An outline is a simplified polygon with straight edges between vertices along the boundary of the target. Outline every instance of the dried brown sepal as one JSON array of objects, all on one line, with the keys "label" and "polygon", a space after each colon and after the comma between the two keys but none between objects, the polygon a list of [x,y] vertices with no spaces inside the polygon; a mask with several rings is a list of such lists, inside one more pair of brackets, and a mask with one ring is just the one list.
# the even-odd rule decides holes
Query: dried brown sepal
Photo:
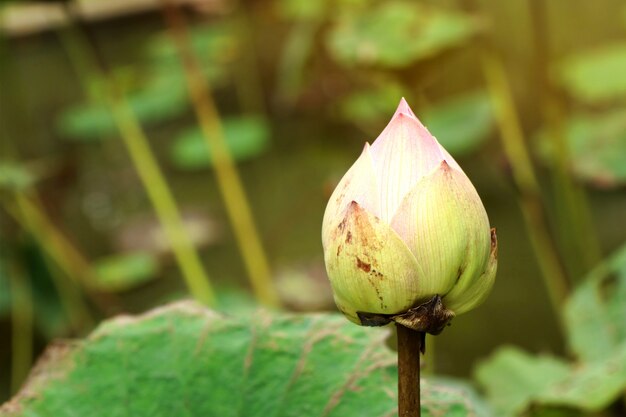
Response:
[{"label": "dried brown sepal", "polygon": [[455,316],[454,312],[445,308],[440,295],[436,295],[428,301],[413,308],[403,313],[394,315],[362,312],[356,312],[363,326],[382,326],[394,322],[419,332],[428,333],[434,335],[440,334]]}]

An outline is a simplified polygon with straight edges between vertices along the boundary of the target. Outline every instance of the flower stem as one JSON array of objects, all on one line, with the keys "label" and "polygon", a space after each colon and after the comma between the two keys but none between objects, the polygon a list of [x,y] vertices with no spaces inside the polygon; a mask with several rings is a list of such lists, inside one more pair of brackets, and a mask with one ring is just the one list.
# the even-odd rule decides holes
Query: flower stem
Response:
[{"label": "flower stem", "polygon": [[204,268],[194,245],[186,231],[182,216],[179,210],[173,195],[157,162],[144,131],[129,105],[122,95],[113,91],[110,97],[109,104],[125,145],[156,212],[158,218],[170,243],[175,256],[190,292],[195,299],[207,305],[215,305],[215,294],[208,275]]},{"label": "flower stem", "polygon": [[491,95],[504,152],[511,165],[513,178],[516,186],[519,191],[519,202],[531,243],[546,285],[548,292],[556,317],[561,318],[561,308],[570,291],[571,286],[562,264],[556,245],[550,234],[542,200],[540,186],[533,168],[513,99],[511,90],[503,64],[491,51],[485,50],[483,54],[483,68],[487,85]]},{"label": "flower stem", "polygon": [[574,277],[580,277],[584,272],[588,272],[601,258],[600,246],[594,229],[591,215],[584,188],[575,182],[571,174],[571,151],[567,140],[566,111],[565,104],[551,76],[550,67],[552,60],[550,47],[551,43],[550,31],[549,6],[544,0],[534,0],[529,3],[530,16],[532,16],[532,36],[539,86],[536,90],[542,114],[553,148],[551,166],[554,193],[556,197],[556,214],[562,247],[569,252],[564,258],[570,269],[570,274]]},{"label": "flower stem", "polygon": [[32,287],[30,282],[14,264],[9,264],[9,273],[11,289],[11,298],[12,356],[11,385],[11,391],[16,394],[26,378],[31,367],[33,355],[34,327],[34,311]]},{"label": "flower stem", "polygon": [[[93,96],[89,98],[96,102],[100,101],[107,105],[125,146],[168,240],[189,291],[196,300],[207,305],[214,305],[216,301],[213,287],[209,275],[202,264],[200,257],[187,231],[177,203],[153,152],[144,129],[129,103],[122,88],[117,85],[115,78],[108,70],[106,63],[90,30],[75,19],[71,8],[67,6],[66,11],[68,19],[72,25],[64,38],[68,55],[80,75],[89,70],[94,73],[105,88],[103,97]],[[82,83],[87,86],[86,80]]]},{"label": "flower stem", "polygon": [[255,295],[260,302],[267,306],[278,307],[280,302],[272,281],[270,267],[261,242],[247,197],[235,163],[226,142],[219,114],[212,96],[209,84],[202,72],[196,56],[190,45],[189,35],[186,20],[181,11],[169,1],[164,1],[164,14],[172,37],[176,45],[184,71],[190,98],[193,104],[197,119],[208,148],[212,151],[214,167],[218,185],[236,238],[241,251],[244,263]]},{"label": "flower stem", "polygon": [[399,417],[420,417],[421,413],[420,406],[420,352],[423,335],[422,333],[398,324],[396,325],[397,333],[398,365],[398,413]]}]

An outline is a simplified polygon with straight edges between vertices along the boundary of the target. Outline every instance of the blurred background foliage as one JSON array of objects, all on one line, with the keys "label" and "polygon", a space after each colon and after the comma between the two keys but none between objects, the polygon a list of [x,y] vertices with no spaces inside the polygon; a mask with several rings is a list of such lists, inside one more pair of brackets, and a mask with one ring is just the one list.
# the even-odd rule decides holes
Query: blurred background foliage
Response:
[{"label": "blurred background foliage", "polygon": [[499,276],[492,295],[481,309],[456,319],[453,327],[437,338],[432,372],[465,377],[475,376],[500,415],[576,412],[623,416],[626,381],[626,259],[623,255],[626,232],[626,7],[621,0],[581,1],[409,0],[241,0],[84,0],[36,2],[0,2],[0,370],[0,399],[6,399],[20,387],[38,353],[54,338],[83,336],[103,319],[122,312],[136,312],[191,295],[231,315],[252,314],[257,303],[295,311],[334,310],[326,279],[319,236],[324,207],[333,187],[357,156],[365,140],[371,143],[390,117],[404,95],[420,119],[461,164],[480,192],[500,242]]}]

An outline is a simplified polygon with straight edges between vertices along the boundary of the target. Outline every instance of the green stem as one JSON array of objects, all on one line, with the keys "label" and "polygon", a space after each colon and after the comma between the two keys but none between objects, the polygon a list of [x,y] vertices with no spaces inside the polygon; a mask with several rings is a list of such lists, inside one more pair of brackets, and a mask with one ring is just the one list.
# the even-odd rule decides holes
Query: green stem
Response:
[{"label": "green stem", "polygon": [[[202,264],[194,246],[186,230],[175,200],[152,151],[145,133],[123,94],[118,89],[111,77],[107,74],[103,60],[98,54],[97,46],[93,40],[90,42],[87,29],[81,30],[76,26],[66,37],[65,43],[69,56],[86,86],[84,71],[93,71],[105,85],[105,100],[110,109],[121,136],[171,246],[188,288],[193,297],[204,304],[215,305],[215,295],[209,277]],[[68,7],[67,14],[70,22],[74,22],[71,11]],[[99,98],[91,96],[92,101]]]},{"label": "green stem", "polygon": [[12,347],[11,392],[16,393],[26,378],[31,367],[33,356],[34,308],[32,294],[32,289],[30,283],[22,274],[15,265],[10,265],[9,276],[10,277],[12,301],[11,305]]},{"label": "green stem", "polygon": [[185,19],[182,14],[175,6],[167,5],[165,15],[180,56],[184,68],[188,91],[192,101],[200,127],[207,145],[212,151],[213,161],[219,188],[238,242],[253,290],[258,300],[268,306],[278,306],[280,303],[272,282],[270,268],[258,234],[241,180],[231,154],[227,146],[218,112],[210,92],[210,88],[190,47]]},{"label": "green stem", "polygon": [[235,86],[238,96],[238,100],[245,114],[265,114],[265,104],[261,80],[259,79],[258,58],[254,35],[251,27],[252,23],[247,11],[245,2],[237,1],[237,5],[232,19],[242,50],[233,69],[233,74],[235,78]]},{"label": "green stem", "polygon": [[111,88],[113,93],[109,95],[109,103],[115,122],[118,127],[125,145],[156,212],[158,218],[163,227],[192,296],[201,302],[211,306],[215,303],[215,295],[208,276],[189,237],[174,198],[158,165],[151,149],[147,138],[135,115],[125,99]]},{"label": "green stem", "polygon": [[51,277],[54,286],[57,292],[68,321],[70,322],[75,334],[79,335],[84,334],[95,326],[96,321],[83,299],[80,289],[75,283],[65,278],[64,274],[60,270],[52,258],[44,251],[43,258]]},{"label": "green stem", "polygon": [[548,231],[549,229],[544,214],[539,185],[525,143],[522,129],[517,114],[511,91],[503,65],[491,52],[485,51],[483,55],[483,68],[486,80],[492,99],[504,151],[512,167],[513,178],[519,191],[519,201],[526,226],[552,305],[557,317],[561,318],[561,307],[570,291],[570,284],[563,268],[555,245]]},{"label": "green stem", "polygon": [[97,279],[91,265],[53,223],[35,199],[21,192],[14,194],[14,205],[6,204],[6,209],[22,227],[30,232],[42,248],[67,276],[89,292],[93,290]]},{"label": "green stem", "polygon": [[547,10],[547,4],[541,0],[533,0],[529,3],[531,10],[530,14],[533,18],[534,49],[536,57],[539,80],[538,92],[544,121],[553,144],[552,161],[552,170],[554,193],[557,197],[557,216],[563,246],[570,248],[571,254],[565,258],[574,265],[571,269],[577,277],[592,268],[601,258],[600,246],[595,233],[584,189],[575,183],[570,173],[570,150],[566,139],[565,110],[550,76],[549,25]]}]

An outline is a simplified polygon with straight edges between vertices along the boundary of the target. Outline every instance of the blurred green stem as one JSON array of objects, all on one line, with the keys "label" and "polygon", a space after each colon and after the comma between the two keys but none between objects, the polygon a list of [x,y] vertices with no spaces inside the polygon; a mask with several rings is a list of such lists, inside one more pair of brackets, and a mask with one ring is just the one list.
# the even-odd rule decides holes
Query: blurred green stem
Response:
[{"label": "blurred green stem", "polygon": [[14,196],[14,205],[6,205],[7,210],[24,229],[29,231],[38,242],[41,247],[60,268],[69,277],[88,291],[93,290],[96,279],[95,274],[90,265],[81,254],[57,228],[47,215],[36,199],[19,191]]},{"label": "blurred green stem", "polygon": [[276,82],[278,95],[281,101],[289,107],[292,107],[301,91],[303,83],[303,78],[307,61],[310,57],[314,43],[316,35],[321,27],[322,21],[314,19],[305,19],[293,22],[284,48],[283,49],[278,67]]},{"label": "blurred green stem", "polygon": [[32,293],[32,289],[30,283],[14,263],[9,264],[9,273],[11,288],[11,316],[12,338],[12,354],[11,389],[12,393],[17,393],[20,387],[25,380],[31,367],[33,356],[34,310]]},{"label": "blurred green stem", "polygon": [[212,151],[214,164],[218,185],[234,230],[255,295],[260,302],[268,306],[279,306],[279,299],[272,283],[270,268],[259,237],[239,174],[226,143],[219,115],[211,94],[208,83],[202,73],[194,53],[191,49],[184,17],[177,7],[165,2],[165,16],[178,49],[184,68],[189,94],[193,103],[198,121],[207,145]]},{"label": "blurred green stem", "polygon": [[537,72],[539,79],[538,91],[544,122],[547,127],[548,134],[553,143],[552,162],[552,169],[554,193],[557,198],[557,220],[563,246],[570,249],[570,254],[566,258],[572,266],[570,268],[575,276],[581,276],[595,265],[601,258],[600,246],[593,225],[584,189],[575,183],[570,173],[571,158],[566,136],[565,111],[550,75],[550,45],[548,13],[547,9],[548,5],[544,0],[533,0],[529,3],[533,20],[534,48],[537,64]]},{"label": "blurred green stem", "polygon": [[61,271],[49,254],[44,252],[43,257],[46,266],[50,273],[51,278],[58,295],[67,318],[76,334],[84,334],[95,326],[96,321],[84,301],[78,286],[66,279]]},{"label": "blurred green stem", "polygon": [[94,303],[101,311],[106,312],[112,303],[111,296],[107,296],[107,300],[93,288],[97,278],[90,264],[69,240],[65,237],[48,216],[36,197],[22,192],[16,192],[12,201],[6,200],[4,205],[8,213],[26,230],[32,235],[44,253],[47,260],[51,260],[72,282],[63,282],[55,271],[51,272],[62,303],[75,327],[78,331],[90,328],[95,321],[79,294],[76,294],[76,287],[82,288]]},{"label": "blurred green stem", "polygon": [[150,148],[148,140],[143,130],[128,103],[122,95],[117,93],[114,86],[110,87],[109,104],[115,121],[120,131],[123,140],[167,236],[188,287],[193,297],[204,304],[215,305],[215,295],[208,276],[186,230],[184,223],[173,196]]},{"label": "blurred green stem", "polygon": [[235,85],[239,99],[239,102],[246,114],[265,114],[265,106],[261,82],[259,75],[257,50],[255,47],[255,39],[251,28],[252,22],[247,11],[247,3],[243,1],[237,1],[236,9],[232,21],[236,31],[242,49],[233,70],[236,81]]},{"label": "blurred green stem", "polygon": [[492,52],[485,50],[483,54],[483,68],[500,132],[499,136],[502,142],[503,148],[508,160],[511,164],[513,177],[519,193],[519,202],[530,240],[540,267],[554,311],[561,322],[561,308],[570,291],[570,284],[563,268],[555,245],[549,233],[548,225],[545,218],[541,197],[541,192],[524,139],[520,121],[518,118],[512,94],[503,64]]},{"label": "blurred green stem", "polygon": [[89,71],[97,75],[104,86],[104,99],[109,107],[120,134],[168,239],[189,290],[193,297],[204,304],[215,305],[215,295],[209,277],[187,232],[181,215],[171,191],[150,147],[148,139],[143,129],[125,97],[106,70],[104,60],[99,55],[95,40],[90,39],[88,30],[75,25],[71,8],[67,6],[66,11],[70,22],[74,25],[62,38],[70,59],[83,82],[83,88],[87,88],[86,92],[93,101],[101,99],[88,89],[85,71]]}]

